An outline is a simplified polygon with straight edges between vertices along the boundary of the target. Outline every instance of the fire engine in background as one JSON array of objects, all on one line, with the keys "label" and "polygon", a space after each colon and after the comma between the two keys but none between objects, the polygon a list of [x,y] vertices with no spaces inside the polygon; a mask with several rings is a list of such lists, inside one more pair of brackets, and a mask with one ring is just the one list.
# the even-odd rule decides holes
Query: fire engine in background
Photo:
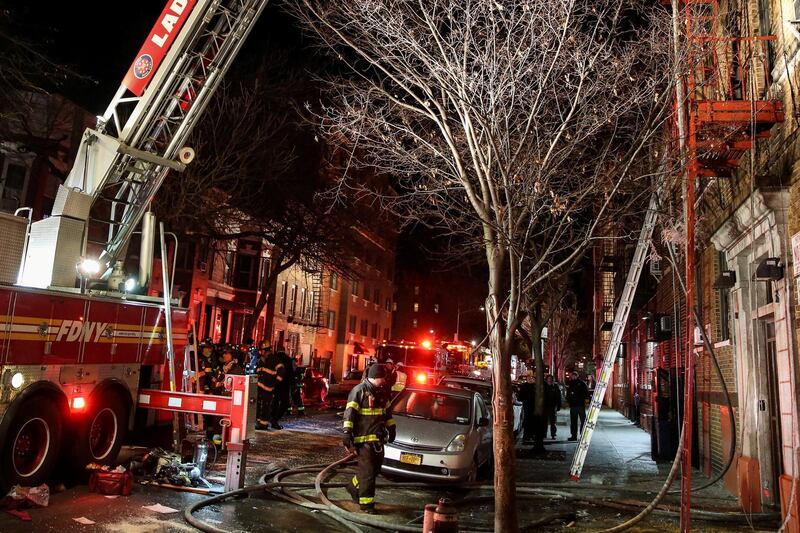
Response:
[{"label": "fire engine in background", "polygon": [[470,344],[458,342],[439,343],[429,340],[418,342],[401,340],[384,342],[377,347],[376,354],[377,363],[382,363],[391,358],[395,364],[402,363],[408,376],[409,383],[423,384],[430,383],[437,383],[440,377],[446,374],[469,374],[471,369],[470,358],[473,349]]},{"label": "fire engine in background", "polygon": [[[267,0],[169,0],[97,126],[84,132],[72,171],[58,190],[51,217],[33,223],[29,218],[0,214],[0,230],[4,237],[0,260],[0,485],[36,485],[46,480],[58,463],[81,467],[87,462],[110,463],[115,459],[127,430],[132,427],[137,404],[178,411],[210,412],[223,401],[199,401],[190,394],[176,392],[183,366],[174,357],[187,343],[188,310],[175,307],[166,259],[161,261],[161,283],[151,283],[154,245],[158,236],[154,217],[148,212],[151,201],[169,172],[181,172],[195,155],[184,143],[265,5]],[[141,220],[138,276],[126,276],[125,253]],[[168,258],[163,223],[160,227],[161,258]],[[230,403],[242,407],[242,390],[237,388]],[[231,431],[232,441],[243,438],[244,425]],[[174,392],[173,397],[162,397],[164,391],[140,391],[152,387]],[[145,295],[162,293],[163,299]],[[147,410],[150,421],[156,416]]]}]

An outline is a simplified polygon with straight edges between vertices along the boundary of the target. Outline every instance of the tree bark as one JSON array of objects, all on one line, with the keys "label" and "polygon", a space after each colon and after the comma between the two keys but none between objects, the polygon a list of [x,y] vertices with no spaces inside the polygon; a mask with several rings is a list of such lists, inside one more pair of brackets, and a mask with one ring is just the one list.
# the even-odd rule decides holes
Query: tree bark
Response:
[{"label": "tree bark", "polygon": [[489,294],[486,307],[489,329],[489,343],[493,358],[493,448],[495,469],[494,476],[495,503],[494,530],[499,532],[516,533],[518,529],[518,519],[515,484],[516,470],[515,441],[513,433],[513,410],[509,335],[514,335],[503,327],[502,305],[500,285],[501,271],[500,261],[491,249],[487,253],[490,267],[489,282]]}]

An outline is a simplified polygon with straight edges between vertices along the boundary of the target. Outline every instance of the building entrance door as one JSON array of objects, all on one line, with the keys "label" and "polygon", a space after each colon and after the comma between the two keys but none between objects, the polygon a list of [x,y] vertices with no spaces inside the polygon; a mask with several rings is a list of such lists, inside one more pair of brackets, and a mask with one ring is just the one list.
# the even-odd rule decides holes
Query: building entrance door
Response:
[{"label": "building entrance door", "polygon": [[772,458],[772,487],[779,488],[779,477],[783,473],[782,466],[781,439],[780,410],[778,384],[776,337],[774,319],[762,320],[763,339],[765,352],[767,372],[767,405],[759,405],[760,410],[767,410],[769,418],[771,454]]}]

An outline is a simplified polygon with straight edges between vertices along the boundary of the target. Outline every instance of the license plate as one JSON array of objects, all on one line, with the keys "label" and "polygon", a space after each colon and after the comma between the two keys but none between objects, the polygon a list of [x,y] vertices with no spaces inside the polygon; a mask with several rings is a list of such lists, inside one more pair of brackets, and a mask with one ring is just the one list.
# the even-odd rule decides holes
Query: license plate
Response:
[{"label": "license plate", "polygon": [[400,453],[400,462],[402,463],[414,465],[421,465],[423,457],[422,455],[406,453]]}]

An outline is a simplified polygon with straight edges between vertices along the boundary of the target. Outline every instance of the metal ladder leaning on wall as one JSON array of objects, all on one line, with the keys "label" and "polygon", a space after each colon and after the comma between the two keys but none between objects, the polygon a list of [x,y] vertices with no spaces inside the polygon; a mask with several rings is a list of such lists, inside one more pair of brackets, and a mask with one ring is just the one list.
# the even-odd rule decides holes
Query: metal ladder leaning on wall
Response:
[{"label": "metal ladder leaning on wall", "polygon": [[656,224],[659,193],[655,190],[651,196],[643,226],[641,230],[620,301],[615,312],[611,338],[605,352],[602,370],[596,385],[585,424],[573,460],[570,471],[570,479],[577,481],[580,477],[588,451],[589,446],[598,418],[609,381],[613,372],[613,366],[621,343],[622,337],[630,312],[636,290],[647,256],[650,241]]}]

